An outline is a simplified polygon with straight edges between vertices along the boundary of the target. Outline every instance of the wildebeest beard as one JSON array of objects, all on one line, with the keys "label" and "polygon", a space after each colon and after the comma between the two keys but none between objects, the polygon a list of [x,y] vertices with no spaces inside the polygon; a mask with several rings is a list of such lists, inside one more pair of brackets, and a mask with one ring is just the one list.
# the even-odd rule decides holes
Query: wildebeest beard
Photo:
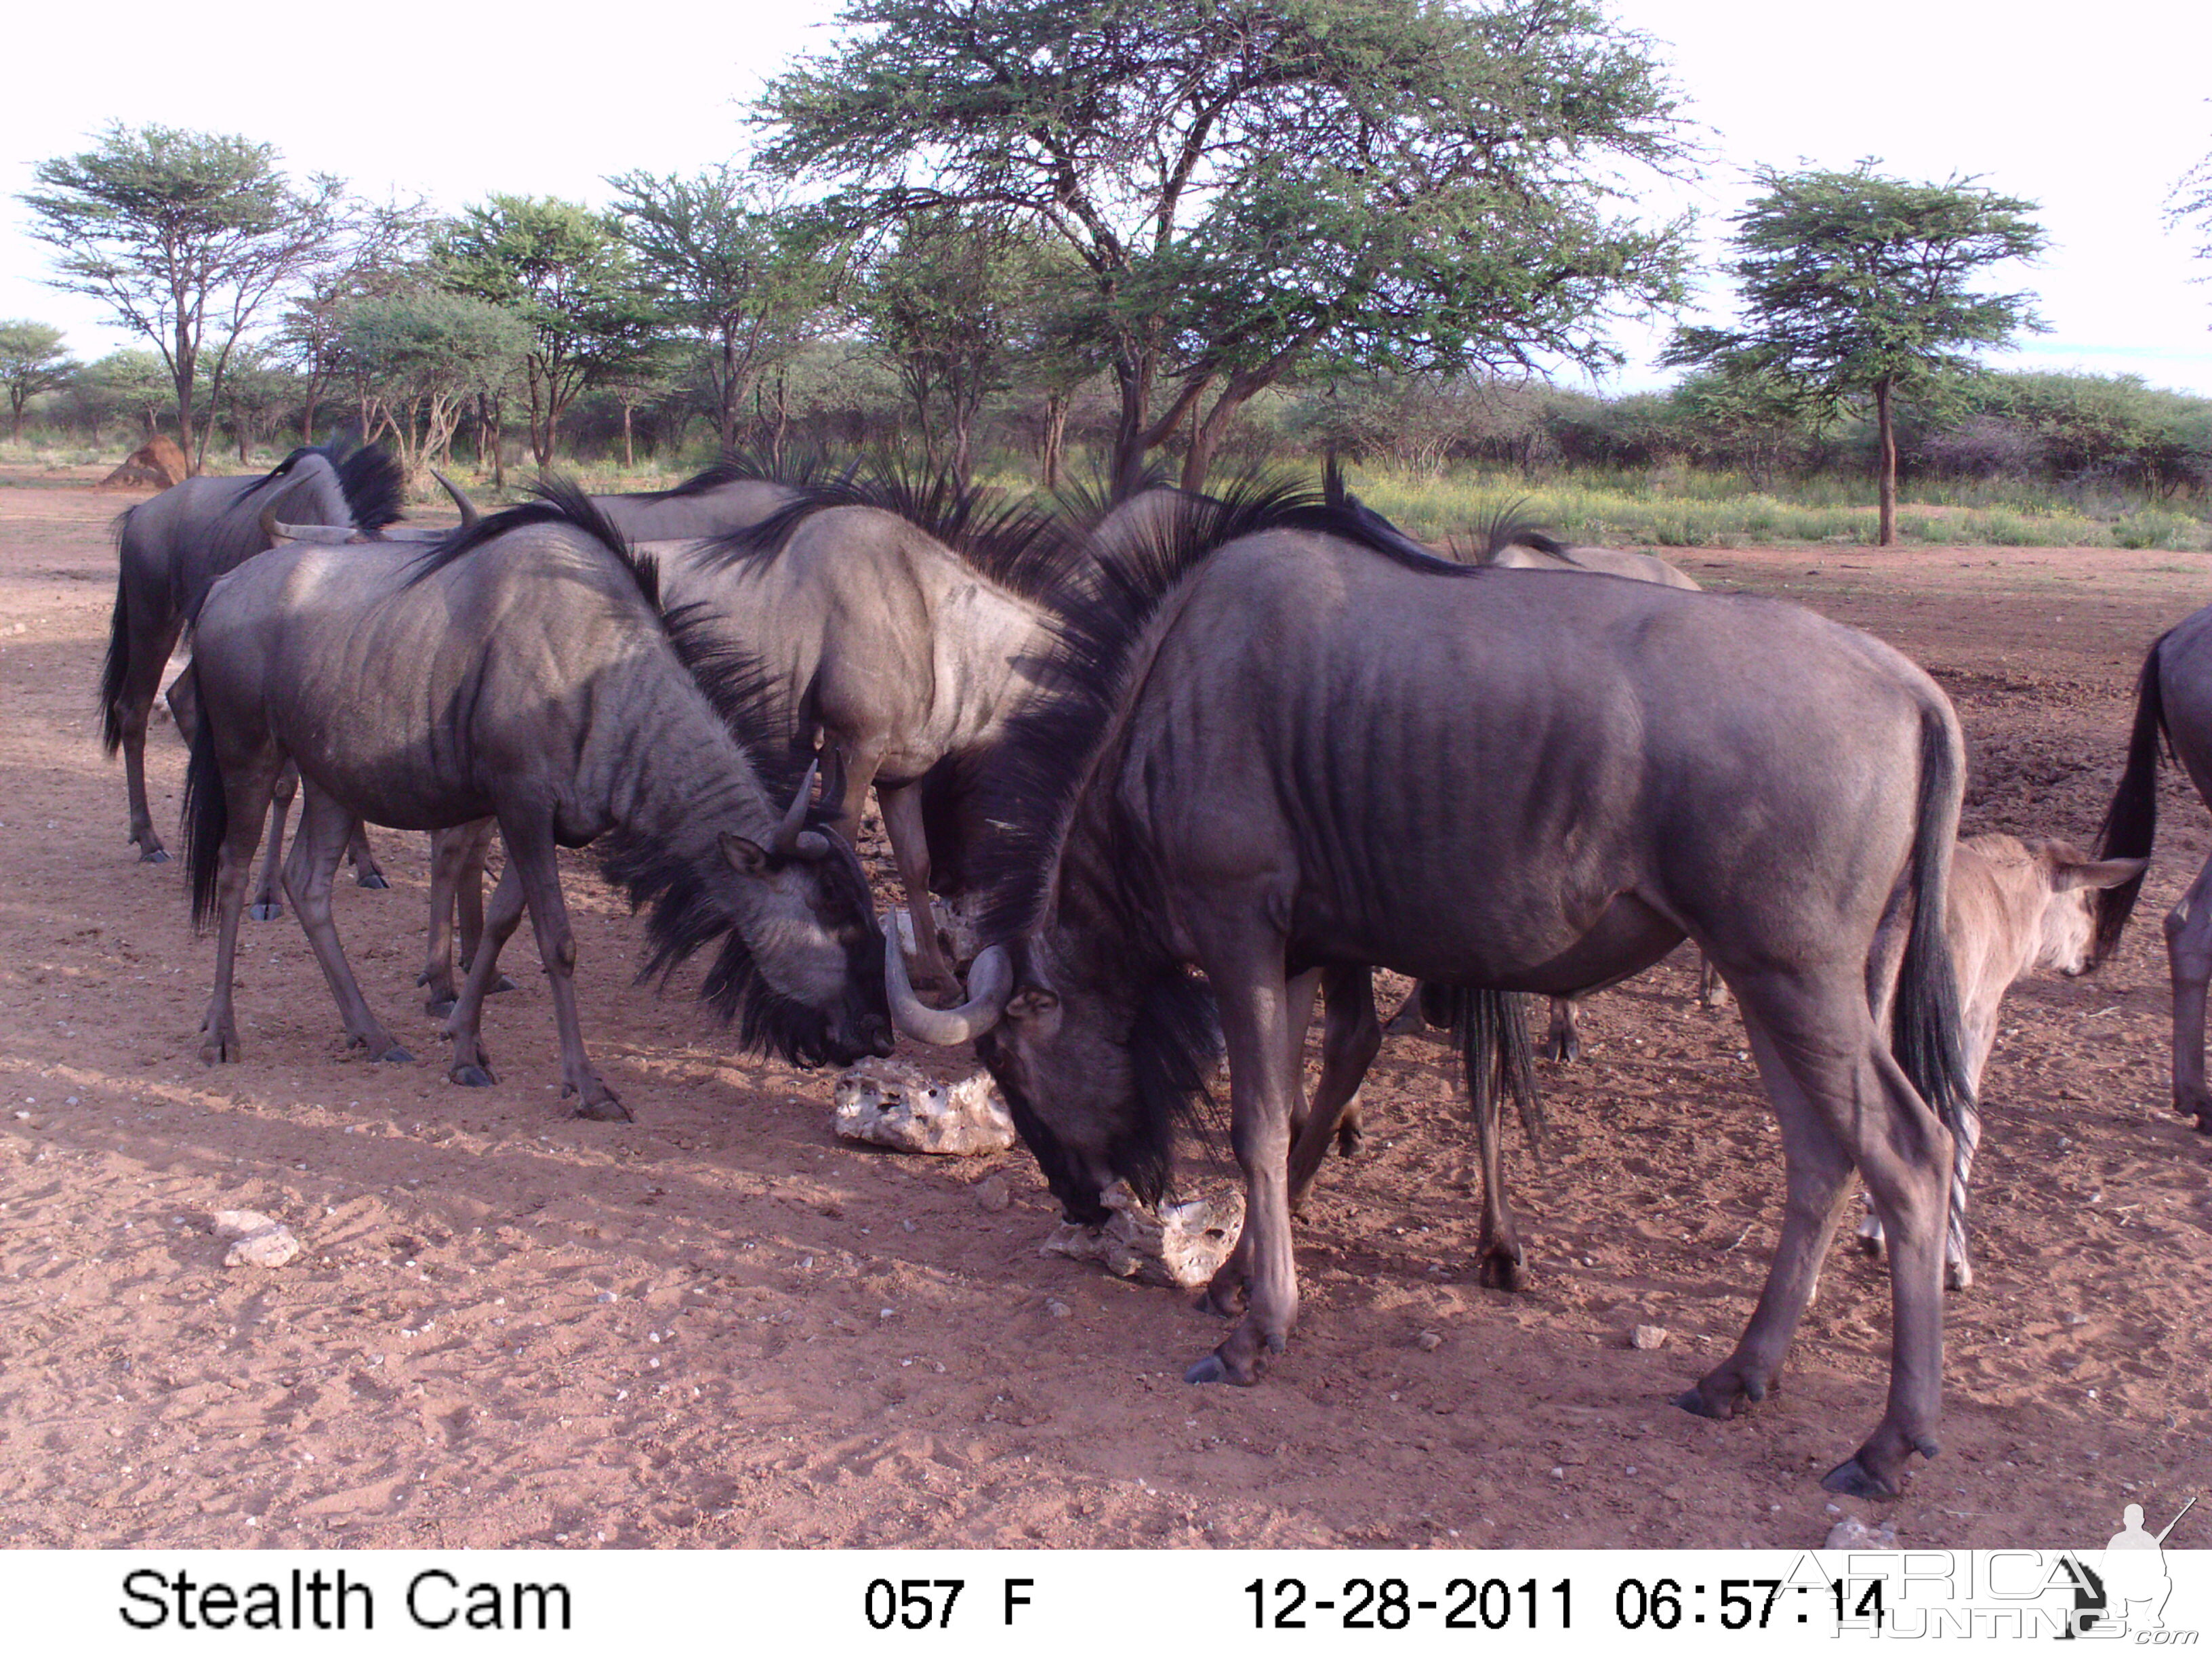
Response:
[{"label": "wildebeest beard", "polygon": [[[1176,966],[1154,977],[1137,1006],[1125,1044],[1129,1063],[1131,1111],[1106,1139],[1106,1166],[1145,1204],[1158,1206],[1171,1190],[1179,1141],[1186,1133],[1212,1138],[1216,1103],[1208,1085],[1223,1049],[1214,999],[1202,979]],[[981,1036],[977,1050],[1001,1088],[1018,1132],[1036,1158],[1068,1221],[1101,1226],[1112,1217],[1088,1172],[1080,1169],[1053,1128],[994,1060],[999,1032]]]},{"label": "wildebeest beard", "polygon": [[[708,875],[695,861],[633,832],[617,831],[603,842],[602,869],[608,881],[626,890],[634,911],[650,905],[647,925],[649,956],[636,976],[640,983],[657,976],[664,985],[679,966],[719,937],[721,947],[702,981],[698,999],[738,1028],[740,1044],[748,1050],[772,1053],[799,1067],[854,1061],[862,1054],[837,1039],[830,1013],[780,993],[763,974],[735,921],[715,899]],[[871,898],[855,856],[832,835],[832,852],[816,864],[835,910],[869,914]],[[880,947],[872,936],[847,947],[848,983],[864,985]],[[809,812],[809,827],[824,828],[827,811],[818,806]],[[770,868],[787,861],[772,855]],[[719,849],[702,856],[718,860]]]}]

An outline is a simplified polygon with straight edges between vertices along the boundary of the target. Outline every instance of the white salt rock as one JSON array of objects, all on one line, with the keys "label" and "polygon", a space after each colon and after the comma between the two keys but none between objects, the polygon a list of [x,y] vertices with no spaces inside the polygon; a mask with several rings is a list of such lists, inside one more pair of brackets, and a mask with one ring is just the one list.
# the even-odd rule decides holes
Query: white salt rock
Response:
[{"label": "white salt rock", "polygon": [[1006,1151],[1013,1146],[1017,1136],[1010,1115],[988,1074],[982,1072],[951,1085],[933,1079],[911,1065],[871,1058],[849,1067],[835,1084],[833,1127],[841,1137],[909,1152],[950,1156],[972,1156]]},{"label": "white salt rock", "polygon": [[1895,1522],[1885,1522],[1880,1528],[1870,1528],[1856,1516],[1847,1516],[1832,1526],[1822,1547],[1831,1550],[1895,1550],[1898,1547]]},{"label": "white salt rock", "polygon": [[224,1261],[227,1267],[247,1266],[270,1269],[283,1267],[301,1253],[301,1243],[288,1229],[279,1225],[264,1231],[250,1235],[234,1243]]},{"label": "white salt rock", "polygon": [[1207,1284],[1233,1249],[1243,1220],[1243,1195],[1233,1188],[1217,1199],[1198,1198],[1164,1206],[1156,1212],[1139,1201],[1122,1182],[1115,1182],[1102,1195],[1102,1201],[1114,1214],[1101,1228],[1062,1222],[1041,1246],[1040,1253],[1097,1262],[1116,1276],[1183,1288],[1199,1288]]},{"label": "white salt rock", "polygon": [[1637,1350],[1653,1351],[1659,1349],[1667,1342],[1669,1334],[1666,1328],[1648,1324],[1638,1324],[1630,1333],[1630,1346]]}]

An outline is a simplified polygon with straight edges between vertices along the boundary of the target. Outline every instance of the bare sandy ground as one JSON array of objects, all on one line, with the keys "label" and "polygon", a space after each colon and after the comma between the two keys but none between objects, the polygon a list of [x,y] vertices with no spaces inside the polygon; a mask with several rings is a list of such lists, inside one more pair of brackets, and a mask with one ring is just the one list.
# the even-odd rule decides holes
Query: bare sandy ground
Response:
[{"label": "bare sandy ground", "polygon": [[[1778,1143],[1732,1015],[1696,1010],[1682,959],[1587,1006],[1588,1060],[1545,1071],[1553,1132],[1546,1162],[1513,1152],[1537,1280],[1519,1297],[1472,1284],[1474,1158],[1445,1051],[1419,1040],[1389,1046],[1368,1091],[1371,1151],[1327,1170],[1301,1240],[1306,1301],[1292,1352],[1260,1389],[1188,1388],[1179,1376],[1219,1331],[1182,1297],[1036,1254],[1055,1214],[1027,1155],[941,1162],[851,1149],[828,1132],[830,1079],[735,1054],[728,1034],[685,999],[633,985],[638,929],[580,857],[571,867],[586,1039],[640,1121],[613,1127],[562,1116],[550,1014],[526,929],[486,1023],[501,1086],[453,1088],[415,985],[427,870],[420,836],[378,836],[394,891],[343,890],[339,922],[365,987],[423,1062],[382,1068],[353,1060],[296,924],[250,924],[238,995],[247,1058],[220,1070],[196,1058],[213,946],[191,933],[179,866],[140,867],[125,845],[121,772],[99,751],[94,692],[113,586],[106,520],[130,500],[21,474],[0,488],[0,1542],[93,1546],[1814,1546],[1844,1508],[1925,1545],[2101,1544],[2129,1500],[2162,1517],[2212,1481],[2206,1268],[2212,1146],[2166,1109],[2166,988],[2156,921],[2208,850],[2204,809],[2175,789],[2142,922],[2095,979],[2021,987],[1990,1073],[1976,1216],[1978,1286],[1949,1308],[1946,1451],[1894,1505],[1834,1504],[1816,1482],[1878,1417],[1887,1358],[1887,1286],[1877,1267],[1839,1249],[1779,1393],[1747,1421],[1708,1423],[1666,1401],[1729,1346],[1755,1295],[1778,1212]],[[2212,596],[2212,558],[2159,552],[1824,550],[1687,553],[1702,580],[1785,594],[1885,635],[1936,672],[1959,703],[1975,754],[1967,829],[2093,836],[2124,740],[2134,672],[2150,638]],[[284,1219],[307,1249],[282,1270],[226,1269],[210,1212],[241,1206]],[[166,728],[150,745],[160,822],[173,823],[184,750]],[[995,1171],[1016,1196],[993,1212],[975,1189]],[[1656,1352],[1626,1345],[1644,1322],[1671,1333]],[[2212,1540],[2193,1516],[2174,1545]]]}]

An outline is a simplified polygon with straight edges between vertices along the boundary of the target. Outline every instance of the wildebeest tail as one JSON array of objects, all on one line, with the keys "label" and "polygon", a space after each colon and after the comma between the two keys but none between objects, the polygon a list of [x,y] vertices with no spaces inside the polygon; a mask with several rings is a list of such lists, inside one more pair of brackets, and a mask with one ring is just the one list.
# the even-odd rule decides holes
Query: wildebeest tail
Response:
[{"label": "wildebeest tail", "polygon": [[[2165,730],[2160,673],[2163,635],[2150,647],[2138,679],[2136,709],[2125,764],[2099,834],[2096,856],[2100,859],[2148,858],[2152,851],[2156,828],[2158,749]],[[2094,894],[2095,927],[2090,957],[2091,963],[2101,963],[2116,947],[2139,896],[2143,878],[2140,877]]]},{"label": "wildebeest tail", "polygon": [[[102,738],[105,752],[112,757],[123,743],[122,717],[119,704],[130,677],[131,637],[127,569],[119,569],[108,646],[102,668],[100,689]],[[128,514],[118,521],[118,532],[126,528]]]},{"label": "wildebeest tail", "polygon": [[1541,1099],[1534,1083],[1533,1045],[1528,1036],[1528,997],[1519,994],[1445,988],[1449,1025],[1460,1046],[1472,1110],[1478,1119],[1498,1113],[1505,1097],[1510,1096],[1533,1151],[1541,1157],[1545,1124]]},{"label": "wildebeest tail", "polygon": [[1912,913],[1892,1010],[1892,1054],[1914,1087],[1955,1137],[1966,1133],[1973,1118],[1973,1094],[1961,1037],[1960,998],[1946,931],[1948,874],[1962,779],[1962,755],[1942,708],[1932,704],[1921,711],[1920,777],[1916,830],[1908,876]]},{"label": "wildebeest tail", "polygon": [[216,909],[220,855],[228,829],[227,799],[221,769],[216,757],[213,720],[207,717],[205,698],[198,696],[197,665],[189,670],[197,702],[204,713],[192,738],[181,813],[191,894],[191,913],[195,930],[203,928]]}]

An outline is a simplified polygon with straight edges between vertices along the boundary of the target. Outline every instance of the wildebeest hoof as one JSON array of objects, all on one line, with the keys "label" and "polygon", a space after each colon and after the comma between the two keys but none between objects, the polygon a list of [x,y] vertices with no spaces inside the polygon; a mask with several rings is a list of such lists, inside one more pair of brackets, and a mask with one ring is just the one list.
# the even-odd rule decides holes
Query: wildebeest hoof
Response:
[{"label": "wildebeest hoof", "polygon": [[144,864],[160,865],[170,862],[170,857],[159,845],[142,852],[139,861]]},{"label": "wildebeest hoof", "polygon": [[1527,1281],[1527,1259],[1525,1247],[1517,1247],[1510,1253],[1492,1249],[1481,1257],[1478,1266],[1478,1283],[1486,1287],[1515,1291],[1523,1288]]},{"label": "wildebeest hoof", "polygon": [[390,884],[379,870],[372,869],[357,874],[356,884],[361,888],[374,890],[389,890]]},{"label": "wildebeest hoof", "polygon": [[1356,1121],[1348,1121],[1340,1124],[1335,1137],[1336,1150],[1340,1158],[1350,1158],[1357,1156],[1362,1150],[1365,1138],[1364,1128]]},{"label": "wildebeest hoof", "polygon": [[513,991],[517,988],[515,982],[501,973],[487,989],[487,995]]},{"label": "wildebeest hoof", "polygon": [[452,1066],[449,1071],[449,1079],[458,1085],[468,1087],[483,1087],[493,1086],[497,1079],[488,1065],[463,1063]]},{"label": "wildebeest hoof", "polygon": [[[572,1115],[586,1120],[605,1121],[635,1121],[634,1116],[612,1091],[595,1079],[592,1085],[584,1091],[572,1112]],[[563,1088],[563,1097],[576,1091],[572,1088]]]},{"label": "wildebeest hoof", "polygon": [[1571,1036],[1553,1036],[1547,1039],[1544,1049],[1544,1057],[1555,1062],[1568,1063],[1577,1061],[1583,1057],[1583,1049],[1578,1037]]},{"label": "wildebeest hoof", "polygon": [[1884,1249],[1884,1235],[1878,1230],[1862,1232],[1856,1236],[1855,1241],[1860,1252],[1869,1258],[1880,1258]]},{"label": "wildebeest hoof", "polygon": [[1856,1455],[1833,1468],[1822,1480],[1821,1486],[1830,1492],[1870,1500],[1887,1500],[1897,1498],[1900,1494],[1897,1488],[1870,1473]]},{"label": "wildebeest hoof", "polygon": [[377,1057],[380,1063],[411,1065],[416,1062],[414,1056],[402,1047],[395,1045],[387,1048]]},{"label": "wildebeest hoof", "polygon": [[424,1006],[425,1012],[433,1016],[441,1017],[450,1016],[457,1004],[457,997],[452,994],[434,994],[426,1000]]},{"label": "wildebeest hoof", "polygon": [[1945,1281],[1947,1290],[1954,1292],[1971,1290],[1973,1284],[1973,1277],[1970,1264],[1964,1261],[1947,1262]]},{"label": "wildebeest hoof", "polygon": [[1196,1309],[1226,1318],[1237,1317],[1243,1311],[1245,1301],[1245,1284],[1241,1272],[1232,1274],[1226,1268],[1218,1273],[1195,1301]]},{"label": "wildebeest hoof", "polygon": [[1202,1384],[1231,1381],[1226,1367],[1217,1353],[1208,1353],[1188,1367],[1184,1375],[1185,1382],[1191,1384]]},{"label": "wildebeest hoof", "polygon": [[248,915],[256,921],[268,921],[280,919],[283,914],[282,904],[273,902],[255,902],[248,908]]},{"label": "wildebeest hoof", "polygon": [[210,1065],[235,1062],[240,1058],[240,1045],[234,1036],[227,1041],[211,1038],[204,1043],[200,1050],[200,1056],[204,1063]]}]

